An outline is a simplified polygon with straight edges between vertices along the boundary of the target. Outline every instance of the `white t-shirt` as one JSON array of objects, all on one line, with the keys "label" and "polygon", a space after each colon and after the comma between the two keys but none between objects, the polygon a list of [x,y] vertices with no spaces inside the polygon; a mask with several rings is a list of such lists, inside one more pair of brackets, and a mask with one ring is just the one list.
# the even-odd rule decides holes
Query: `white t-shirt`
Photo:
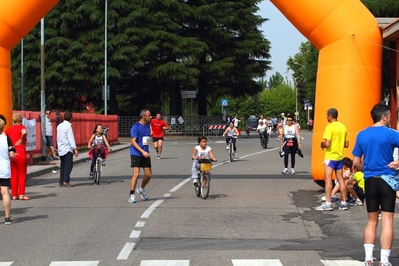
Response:
[{"label": "white t-shirt", "polygon": [[7,135],[1,134],[0,135],[0,178],[5,179],[10,179],[11,177],[11,171],[9,155],[9,150],[8,148],[11,143],[11,140],[9,144]]},{"label": "white t-shirt", "polygon": [[262,133],[263,132],[266,130],[266,125],[264,124],[260,125],[258,125],[257,130]]},{"label": "white t-shirt", "polygon": [[235,127],[238,127],[239,119],[237,118],[233,118],[232,120],[234,124]]},{"label": "white t-shirt", "polygon": [[211,148],[210,146],[206,146],[205,149],[201,149],[203,148],[199,145],[198,144],[195,148],[197,152],[196,151],[196,156],[194,157],[198,157],[210,159],[209,154],[210,150],[211,152]]},{"label": "white t-shirt", "polygon": [[288,125],[284,126],[284,138],[296,138],[296,131],[297,127],[296,125],[286,126]]}]

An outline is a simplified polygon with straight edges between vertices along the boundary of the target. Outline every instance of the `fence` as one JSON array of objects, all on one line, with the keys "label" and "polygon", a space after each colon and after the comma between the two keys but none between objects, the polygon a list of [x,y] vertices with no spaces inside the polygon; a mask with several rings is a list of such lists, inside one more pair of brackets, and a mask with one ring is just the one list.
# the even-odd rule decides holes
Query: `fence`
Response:
[{"label": "fence", "polygon": [[[204,135],[208,136],[218,134],[220,134],[221,129],[209,129],[209,126],[213,125],[224,126],[226,122],[222,121],[221,116],[195,116],[191,117],[177,116],[164,116],[162,117],[169,126],[169,129],[165,131],[165,135],[172,135],[174,134],[191,136],[189,135]],[[133,124],[139,120],[138,116],[127,117],[125,116],[120,116],[118,119],[118,130],[120,136],[130,136],[130,131]]]},{"label": "fence", "polygon": [[[74,133],[76,143],[78,147],[87,147],[88,141],[93,131],[96,124],[109,125],[108,140],[113,143],[118,141],[118,116],[114,115],[108,115],[108,116],[96,114],[74,113],[71,122]],[[32,111],[14,111],[14,113],[19,112],[25,119],[30,120],[35,119],[36,121],[35,135],[36,139],[36,148],[28,153],[32,160],[32,156],[41,155],[42,146],[41,123],[41,113]],[[57,126],[61,121],[61,115],[63,118],[63,113],[61,114],[57,112],[51,112],[50,120],[53,126],[53,141],[56,146],[56,130]],[[7,126],[12,124],[12,121],[7,121]]]}]

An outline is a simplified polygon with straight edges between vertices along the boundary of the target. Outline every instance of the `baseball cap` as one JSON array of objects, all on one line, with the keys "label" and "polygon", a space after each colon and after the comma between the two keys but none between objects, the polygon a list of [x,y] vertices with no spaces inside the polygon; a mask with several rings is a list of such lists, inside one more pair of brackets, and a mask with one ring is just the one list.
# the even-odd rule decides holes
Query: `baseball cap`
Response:
[{"label": "baseball cap", "polygon": [[280,114],[283,116],[286,114],[282,113]]}]

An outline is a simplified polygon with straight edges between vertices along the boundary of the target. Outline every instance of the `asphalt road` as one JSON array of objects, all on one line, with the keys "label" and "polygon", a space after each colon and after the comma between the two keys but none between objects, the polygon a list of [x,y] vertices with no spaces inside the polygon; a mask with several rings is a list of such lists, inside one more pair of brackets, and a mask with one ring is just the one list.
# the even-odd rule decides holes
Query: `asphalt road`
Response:
[{"label": "asphalt road", "polygon": [[[210,196],[205,200],[196,197],[189,178],[191,169],[191,152],[197,141],[192,138],[174,140],[166,139],[161,160],[156,160],[155,153],[151,148],[153,177],[146,190],[150,200],[144,201],[136,194],[137,204],[127,203],[131,173],[129,153],[127,149],[112,153],[108,158],[100,185],[96,185],[88,179],[89,163],[79,163],[74,166],[71,182],[77,185],[71,188],[58,187],[58,173],[48,173],[28,179],[27,195],[31,196],[31,201],[13,201],[11,214],[14,222],[11,226],[0,225],[0,266],[7,265],[17,266],[68,265],[90,266],[101,265],[223,265],[359,265],[364,258],[362,234],[366,218],[365,206],[356,206],[347,211],[338,211],[338,203],[333,212],[318,212],[313,209],[319,205],[323,190],[309,177],[311,133],[303,132],[304,159],[297,157],[296,175],[282,175],[283,161],[278,154],[278,142],[274,136],[270,141],[268,150],[262,149],[256,135],[241,136],[237,144],[239,159],[229,163],[223,137],[210,137],[210,144],[219,162],[213,164]],[[390,261],[395,265],[399,265],[399,243],[395,239]],[[377,242],[374,257],[379,257],[379,246]],[[399,225],[395,219],[395,230]]]}]

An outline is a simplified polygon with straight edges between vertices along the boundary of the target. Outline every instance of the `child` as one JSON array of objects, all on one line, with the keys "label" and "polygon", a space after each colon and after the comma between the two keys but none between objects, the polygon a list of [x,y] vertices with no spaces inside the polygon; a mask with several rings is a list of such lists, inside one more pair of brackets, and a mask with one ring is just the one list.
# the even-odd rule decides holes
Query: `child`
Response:
[{"label": "child", "polygon": [[88,143],[89,155],[92,159],[91,165],[90,167],[89,178],[93,178],[93,170],[95,163],[97,159],[97,153],[93,151],[92,146],[99,148],[103,148],[106,146],[108,150],[104,150],[102,155],[103,161],[102,165],[105,165],[105,162],[106,156],[111,149],[107,139],[103,133],[101,124],[97,124],[90,139]]},{"label": "child", "polygon": [[198,159],[212,159],[212,161],[217,161],[215,157],[211,147],[207,145],[207,138],[204,136],[200,136],[198,139],[198,145],[193,149],[192,156],[192,160],[194,160],[193,164],[192,165],[192,173],[193,185],[195,186],[199,185],[197,183],[198,174],[199,172],[199,168]]},{"label": "child", "polygon": [[[351,159],[345,156],[343,160],[344,165],[343,169],[344,173],[343,175],[347,185],[348,192],[354,199],[348,202],[350,205],[361,206],[363,205],[363,200],[365,196],[364,191],[364,175],[362,172],[358,171],[353,167],[353,163]],[[339,190],[339,183],[337,182],[332,192],[332,202],[336,194]]]}]

